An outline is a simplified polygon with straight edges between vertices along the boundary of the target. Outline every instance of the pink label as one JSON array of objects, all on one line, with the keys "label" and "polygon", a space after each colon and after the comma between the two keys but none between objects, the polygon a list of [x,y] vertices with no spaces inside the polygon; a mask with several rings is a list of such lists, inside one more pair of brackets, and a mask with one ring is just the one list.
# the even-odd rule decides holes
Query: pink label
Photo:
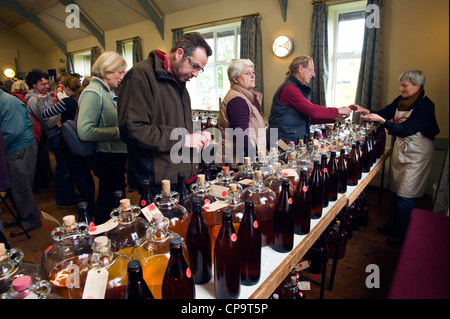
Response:
[{"label": "pink label", "polygon": [[189,278],[191,278],[191,274],[192,276],[191,271],[189,267],[186,269],[186,276]]},{"label": "pink label", "polygon": [[223,191],[222,193],[222,197],[225,197],[227,195],[227,191]]},{"label": "pink label", "polygon": [[204,205],[205,203],[206,205],[211,203],[211,202],[207,197],[204,201]]},{"label": "pink label", "polygon": [[257,229],[259,226],[258,222],[256,219],[253,223],[254,228]]},{"label": "pink label", "polygon": [[307,192],[308,191],[308,187],[307,186],[303,186],[302,190],[303,192]]},{"label": "pink label", "polygon": [[327,168],[324,168],[324,173],[327,173],[328,172]]},{"label": "pink label", "polygon": [[141,200],[140,204],[143,208],[146,204],[146,201],[145,200]]},{"label": "pink label", "polygon": [[288,202],[291,206],[292,202],[292,198],[289,198],[288,201]]},{"label": "pink label", "polygon": [[236,242],[237,241],[237,237],[236,233],[233,233],[231,236],[231,240],[232,242]]},{"label": "pink label", "polygon": [[156,205],[153,203],[151,203],[148,207],[149,210],[152,211],[156,209]]}]

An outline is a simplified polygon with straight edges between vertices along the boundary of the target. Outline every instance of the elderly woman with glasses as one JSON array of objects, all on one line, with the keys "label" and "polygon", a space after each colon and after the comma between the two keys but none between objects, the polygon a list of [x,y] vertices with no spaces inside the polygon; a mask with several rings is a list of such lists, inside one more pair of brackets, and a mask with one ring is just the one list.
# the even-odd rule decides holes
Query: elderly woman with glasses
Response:
[{"label": "elderly woman with glasses", "polygon": [[257,151],[266,151],[266,143],[265,120],[261,105],[262,101],[262,93],[254,90],[255,86],[255,74],[253,62],[247,59],[233,60],[228,69],[228,76],[231,86],[229,90],[220,105],[218,125],[221,135],[221,144],[217,153],[216,163],[221,164],[231,164],[232,168],[236,168],[238,164],[243,162],[243,158],[248,156],[254,159]]},{"label": "elderly woman with glasses", "polygon": [[361,120],[377,122],[387,129],[388,133],[396,137],[390,164],[389,186],[391,193],[389,220],[388,224],[377,228],[381,232],[393,235],[387,239],[389,244],[397,244],[401,243],[407,228],[411,211],[414,207],[416,198],[423,196],[427,182],[427,178],[431,168],[431,161],[434,148],[433,139],[440,132],[435,115],[435,105],[424,93],[425,75],[419,70],[410,70],[401,74],[399,78],[401,95],[396,98],[393,102],[381,110],[373,112],[358,105],[352,105],[351,108],[357,113],[361,113]]}]

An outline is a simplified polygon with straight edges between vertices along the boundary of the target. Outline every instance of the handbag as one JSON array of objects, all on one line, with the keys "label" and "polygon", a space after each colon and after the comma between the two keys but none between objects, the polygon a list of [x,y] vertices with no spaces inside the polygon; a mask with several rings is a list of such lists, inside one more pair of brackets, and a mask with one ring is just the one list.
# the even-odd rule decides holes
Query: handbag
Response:
[{"label": "handbag", "polygon": [[[77,125],[76,121],[72,120],[68,120],[61,124],[60,130],[68,148],[74,156],[87,156],[91,155],[96,151],[97,147],[97,142],[92,142],[82,141],[79,137],[77,131]],[[97,127],[99,126],[100,120],[102,117],[103,105],[102,92],[98,95],[100,95],[101,103],[101,109],[99,118],[97,122]],[[99,93],[94,90],[84,90],[94,92],[97,94]]]}]

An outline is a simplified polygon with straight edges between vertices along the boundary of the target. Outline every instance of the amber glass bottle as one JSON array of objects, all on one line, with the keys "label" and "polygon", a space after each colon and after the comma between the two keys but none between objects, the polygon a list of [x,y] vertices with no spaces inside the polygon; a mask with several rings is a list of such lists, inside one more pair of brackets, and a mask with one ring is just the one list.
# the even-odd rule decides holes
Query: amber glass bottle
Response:
[{"label": "amber glass bottle", "polygon": [[223,299],[233,299],[238,298],[240,294],[241,274],[240,270],[239,247],[237,241],[237,235],[232,222],[232,213],[230,209],[224,209],[222,216],[222,226],[220,230],[215,244],[214,255],[214,289],[216,298]]},{"label": "amber glass bottle", "polygon": [[312,205],[311,218],[316,219],[321,218],[322,214],[323,206],[323,179],[321,175],[320,168],[320,161],[315,159],[313,171],[308,182],[309,188],[311,192],[312,201]]},{"label": "amber glass bottle", "polygon": [[294,230],[295,234],[302,235],[308,234],[310,230],[311,216],[312,203],[312,199],[307,182],[307,169],[302,169],[300,173],[300,181],[295,191],[293,199],[294,221]]},{"label": "amber glass bottle", "polygon": [[351,150],[348,156],[347,167],[348,172],[347,181],[347,185],[351,186],[355,186],[358,184],[359,176],[359,156],[356,149],[356,144],[354,143],[353,142]]},{"label": "amber glass bottle", "polygon": [[330,176],[328,172],[327,161],[327,154],[322,154],[321,157],[321,172],[323,180],[323,191],[324,189],[323,196],[323,207],[327,207],[329,203],[330,183]]},{"label": "amber glass bottle", "polygon": [[138,260],[133,260],[128,263],[127,269],[128,279],[127,287],[125,295],[125,299],[154,299],[152,294],[143,278],[143,274],[141,265]]},{"label": "amber glass bottle", "polygon": [[338,181],[339,176],[337,159],[336,158],[336,151],[332,150],[330,154],[330,159],[328,163],[328,172],[330,179],[329,201],[336,201],[338,197],[338,190],[339,186]]},{"label": "amber glass bottle", "polygon": [[202,214],[202,210],[199,199],[193,199],[193,211],[187,232],[186,245],[188,252],[189,263],[193,278],[195,284],[203,284],[208,282],[212,277],[211,241],[208,228]]},{"label": "amber glass bottle", "polygon": [[338,162],[338,168],[339,176],[338,180],[339,186],[338,191],[339,189],[339,193],[345,193],[347,190],[347,184],[348,176],[346,159],[345,148],[340,149],[340,156]]},{"label": "amber glass bottle", "polygon": [[273,250],[280,252],[288,252],[293,249],[294,229],[294,218],[293,201],[290,195],[289,190],[289,180],[283,180],[282,185],[282,190],[278,199],[277,202],[274,214],[274,237]]},{"label": "amber glass bottle", "polygon": [[254,204],[252,200],[246,200],[245,203],[244,215],[239,226],[238,233],[238,242],[240,257],[241,283],[244,285],[254,285],[259,281],[261,269],[261,247],[262,242],[260,229],[254,211]]},{"label": "amber glass bottle", "polygon": [[179,198],[179,205],[184,206],[184,202],[186,198],[188,195],[188,191],[186,185],[185,176],[184,172],[178,172],[177,178],[178,176],[177,190]]},{"label": "amber glass bottle", "polygon": [[183,255],[183,249],[182,240],[179,238],[172,238],[170,245],[170,257],[162,284],[162,299],[195,299],[195,286],[191,271]]}]

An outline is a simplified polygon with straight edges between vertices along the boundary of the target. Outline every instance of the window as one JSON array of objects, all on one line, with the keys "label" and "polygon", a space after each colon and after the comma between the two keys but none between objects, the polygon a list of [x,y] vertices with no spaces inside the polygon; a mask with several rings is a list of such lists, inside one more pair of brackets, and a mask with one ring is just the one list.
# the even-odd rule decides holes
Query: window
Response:
[{"label": "window", "polygon": [[85,51],[87,52],[75,53],[73,55],[73,72],[80,75],[83,80],[86,76],[91,76],[91,51]]},{"label": "window", "polygon": [[197,30],[194,30],[202,34],[205,39],[212,49],[213,53],[204,69],[206,70],[196,78],[192,78],[187,84],[187,88],[190,94],[192,109],[206,111],[219,111],[219,100],[222,100],[230,88],[227,72],[228,67],[232,60],[238,58],[240,50],[239,43],[240,43],[239,30],[240,23],[235,23],[221,26]]},{"label": "window", "polygon": [[127,64],[127,66],[126,71],[127,71],[133,67],[133,40],[131,40],[129,41],[120,43],[122,44],[122,56],[126,62]]},{"label": "window", "polygon": [[365,22],[365,1],[359,1],[354,3],[331,6],[329,8],[329,44],[330,74],[328,88],[327,105],[334,107],[346,106],[355,102],[355,98],[359,72],[363,42]]}]

